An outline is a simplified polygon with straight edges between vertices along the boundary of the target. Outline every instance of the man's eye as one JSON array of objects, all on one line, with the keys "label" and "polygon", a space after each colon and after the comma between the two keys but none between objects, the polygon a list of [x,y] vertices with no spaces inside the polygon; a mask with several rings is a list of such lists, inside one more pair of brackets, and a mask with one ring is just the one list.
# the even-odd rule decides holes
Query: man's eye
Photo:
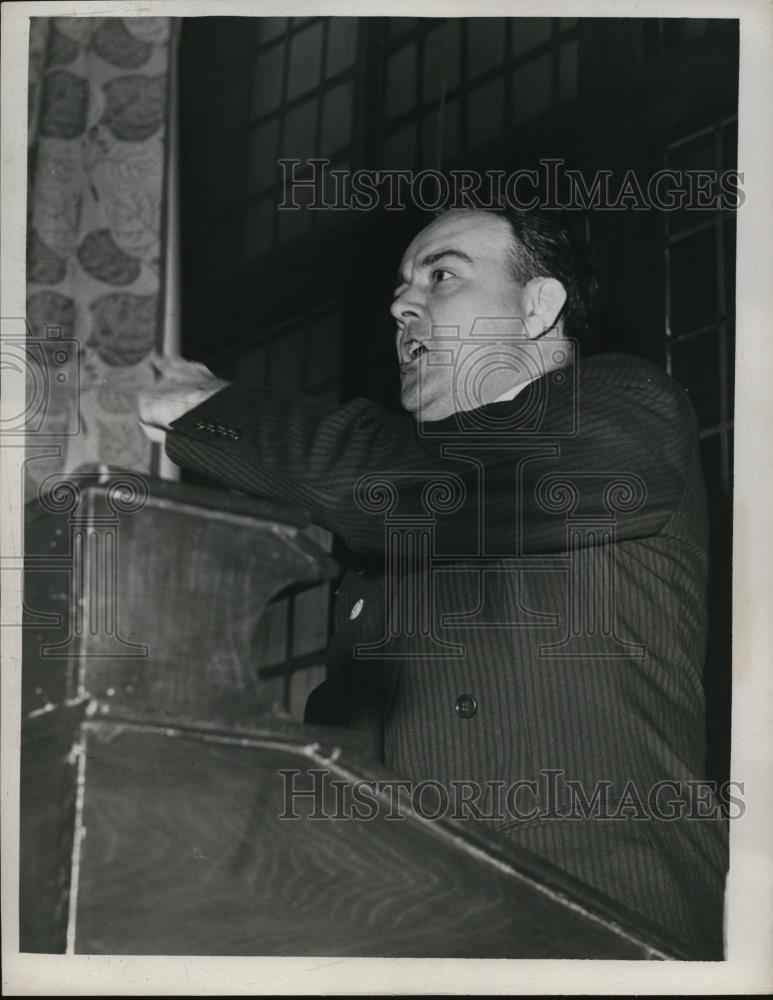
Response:
[{"label": "man's eye", "polygon": [[452,272],[445,269],[436,269],[432,271],[432,280],[433,284],[441,282],[445,280],[449,277],[453,277]]}]

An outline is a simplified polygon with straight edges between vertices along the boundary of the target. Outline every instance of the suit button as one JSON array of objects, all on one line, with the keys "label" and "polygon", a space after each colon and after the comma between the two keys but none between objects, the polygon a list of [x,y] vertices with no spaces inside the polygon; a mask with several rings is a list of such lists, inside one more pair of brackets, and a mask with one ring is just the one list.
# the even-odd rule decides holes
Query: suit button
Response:
[{"label": "suit button", "polygon": [[241,431],[238,429],[232,429],[229,435],[234,441],[239,440],[241,436]]},{"label": "suit button", "polygon": [[364,606],[364,599],[360,597],[352,607],[349,614],[349,620],[355,620],[360,614]]},{"label": "suit button", "polygon": [[454,707],[456,712],[460,718],[466,719],[471,717],[477,712],[477,702],[474,696],[466,693],[460,695],[456,700]]},{"label": "suit button", "polygon": [[204,428],[204,422],[201,418],[197,418],[194,422],[194,428],[198,430],[200,430]]}]

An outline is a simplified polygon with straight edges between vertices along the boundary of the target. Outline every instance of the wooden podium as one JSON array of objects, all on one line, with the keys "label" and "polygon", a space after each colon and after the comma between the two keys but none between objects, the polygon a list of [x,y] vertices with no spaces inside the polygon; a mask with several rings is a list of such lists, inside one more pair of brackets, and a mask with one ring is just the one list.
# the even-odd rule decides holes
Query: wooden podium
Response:
[{"label": "wooden podium", "polygon": [[[336,565],[301,535],[302,521],[271,505],[127,474],[101,482],[63,477],[27,510],[23,691],[20,946],[26,952],[152,955],[297,955],[537,958],[689,958],[632,915],[535,856],[472,821],[429,820],[414,812],[409,797],[382,789],[394,776],[370,759],[355,733],[304,726],[271,716],[262,701],[255,665],[250,659],[251,637],[268,599],[288,585],[330,578]],[[367,781],[376,804],[352,817],[351,800]]]}]

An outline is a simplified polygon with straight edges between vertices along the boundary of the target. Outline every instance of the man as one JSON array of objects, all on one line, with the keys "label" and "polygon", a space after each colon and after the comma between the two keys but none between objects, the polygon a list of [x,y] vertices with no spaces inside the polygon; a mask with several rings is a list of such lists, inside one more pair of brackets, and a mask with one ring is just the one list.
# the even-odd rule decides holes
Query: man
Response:
[{"label": "man", "polygon": [[[685,793],[702,776],[704,745],[702,674],[705,637],[706,516],[694,416],[684,393],[656,367],[620,354],[578,358],[576,345],[586,337],[593,281],[576,236],[546,215],[465,210],[445,213],[418,234],[403,255],[393,306],[405,415],[394,416],[362,398],[338,407],[225,385],[200,368],[172,365],[154,398],[143,401],[140,415],[150,434],[165,435],[169,457],[237,488],[301,507],[311,520],[337,533],[357,556],[340,589],[328,680],[309,700],[306,718],[367,729],[379,759],[408,779],[472,788],[476,809],[512,838],[704,952],[720,955],[724,851],[721,823],[679,818]],[[501,788],[512,792],[499,811]]]}]

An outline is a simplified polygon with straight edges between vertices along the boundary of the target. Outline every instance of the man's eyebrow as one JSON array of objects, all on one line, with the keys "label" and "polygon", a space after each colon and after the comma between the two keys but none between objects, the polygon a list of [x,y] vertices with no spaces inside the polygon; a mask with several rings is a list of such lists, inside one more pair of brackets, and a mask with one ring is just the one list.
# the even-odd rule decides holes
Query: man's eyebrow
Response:
[{"label": "man's eyebrow", "polygon": [[[419,262],[419,268],[428,268],[443,258],[450,256],[471,264],[473,263],[472,258],[463,251],[450,247],[434,251],[424,256]],[[395,282],[395,287],[399,287],[401,284],[405,283],[405,279],[399,270]]]},{"label": "man's eyebrow", "polygon": [[452,248],[446,248],[427,254],[420,262],[420,267],[428,267],[435,263],[442,258],[448,256],[452,256],[462,260],[468,263],[473,263],[472,258],[462,251]]}]

